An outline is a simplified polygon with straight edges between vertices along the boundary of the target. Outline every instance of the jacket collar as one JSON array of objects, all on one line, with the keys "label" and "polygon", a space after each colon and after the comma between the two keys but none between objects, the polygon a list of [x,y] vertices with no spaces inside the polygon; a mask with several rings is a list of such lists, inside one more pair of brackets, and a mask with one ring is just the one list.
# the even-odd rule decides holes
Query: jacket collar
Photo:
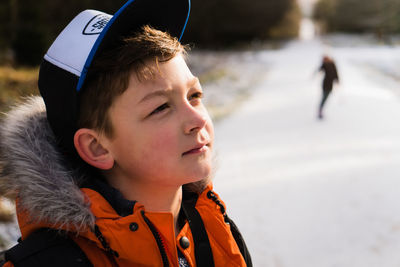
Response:
[{"label": "jacket collar", "polygon": [[114,188],[107,184],[107,182],[100,178],[91,178],[81,186],[87,188],[88,188],[98,192],[102,197],[106,199],[108,203],[109,203],[119,216],[124,217],[132,214],[133,212],[136,201],[133,201],[125,199],[120,191]]}]

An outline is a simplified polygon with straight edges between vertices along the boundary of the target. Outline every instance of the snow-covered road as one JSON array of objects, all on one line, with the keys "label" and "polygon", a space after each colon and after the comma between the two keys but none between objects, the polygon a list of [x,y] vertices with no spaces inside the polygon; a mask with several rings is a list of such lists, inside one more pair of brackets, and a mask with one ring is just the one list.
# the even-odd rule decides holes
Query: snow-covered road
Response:
[{"label": "snow-covered road", "polygon": [[[271,66],[250,98],[232,114],[216,124],[216,149],[219,166],[215,180],[215,189],[227,203],[230,216],[237,222],[246,240],[256,266],[297,267],[339,267],[400,266],[400,83],[389,76],[383,75],[370,66],[370,62],[400,62],[400,47],[385,47],[327,48],[318,40],[292,42],[282,50],[257,52],[258,59]],[[317,121],[316,114],[320,93],[321,76],[312,75],[319,66],[323,52],[329,52],[336,61],[341,81],[340,85],[328,100],[323,121]]]}]

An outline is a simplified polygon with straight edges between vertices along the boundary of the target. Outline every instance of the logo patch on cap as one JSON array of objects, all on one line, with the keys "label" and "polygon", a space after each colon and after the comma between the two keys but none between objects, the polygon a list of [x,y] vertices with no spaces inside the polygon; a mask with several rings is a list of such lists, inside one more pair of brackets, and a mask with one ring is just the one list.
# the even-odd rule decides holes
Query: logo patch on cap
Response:
[{"label": "logo patch on cap", "polygon": [[82,33],[84,35],[93,35],[100,34],[112,17],[112,16],[105,14],[99,14],[91,19],[87,24],[84,29]]}]

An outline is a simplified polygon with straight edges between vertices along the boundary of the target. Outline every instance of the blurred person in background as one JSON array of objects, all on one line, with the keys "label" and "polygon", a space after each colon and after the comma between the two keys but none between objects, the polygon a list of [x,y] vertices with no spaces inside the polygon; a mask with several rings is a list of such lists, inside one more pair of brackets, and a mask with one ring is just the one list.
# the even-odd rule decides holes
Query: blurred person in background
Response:
[{"label": "blurred person in background", "polygon": [[324,77],[322,85],[322,98],[319,106],[318,113],[318,117],[319,119],[323,119],[324,115],[323,114],[323,108],[325,104],[327,99],[331,92],[333,88],[333,82],[338,83],[339,79],[336,66],[333,59],[330,57],[324,54],[321,67],[320,66],[319,71],[323,71],[325,76]]}]

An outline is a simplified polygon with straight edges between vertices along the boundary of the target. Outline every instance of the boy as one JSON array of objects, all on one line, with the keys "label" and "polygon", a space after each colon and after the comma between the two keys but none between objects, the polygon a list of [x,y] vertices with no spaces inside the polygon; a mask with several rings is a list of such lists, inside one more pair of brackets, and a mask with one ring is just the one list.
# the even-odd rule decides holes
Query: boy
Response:
[{"label": "boy", "polygon": [[197,78],[192,75],[184,60],[185,48],[178,40],[182,35],[187,21],[190,3],[186,0],[130,0],[113,17],[97,11],[89,10],[80,13],[64,30],[54,42],[45,56],[39,73],[39,89],[44,100],[32,98],[8,114],[2,127],[2,170],[1,187],[4,192],[17,197],[17,213],[23,241],[6,254],[7,266],[116,266],[251,266],[251,260],[245,244],[238,230],[225,211],[225,205],[213,191],[210,181],[212,167],[213,125],[201,101],[202,90]]}]

